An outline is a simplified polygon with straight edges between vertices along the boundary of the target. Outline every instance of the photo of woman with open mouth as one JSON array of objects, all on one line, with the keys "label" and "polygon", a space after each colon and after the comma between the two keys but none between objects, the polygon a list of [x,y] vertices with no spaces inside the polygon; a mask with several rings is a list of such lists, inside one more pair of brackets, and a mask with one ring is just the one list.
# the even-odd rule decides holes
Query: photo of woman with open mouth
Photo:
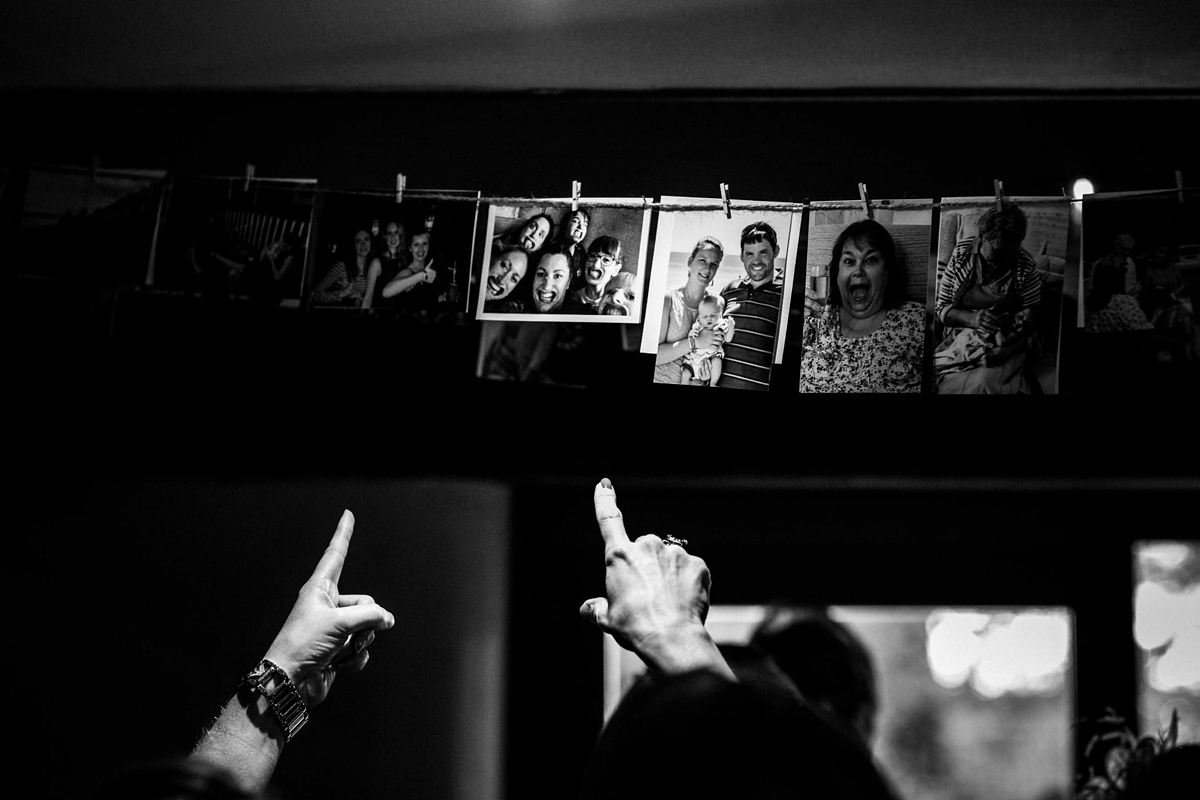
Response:
[{"label": "photo of woman with open mouth", "polygon": [[921,388],[926,314],[924,306],[905,297],[906,272],[901,268],[893,238],[885,226],[870,218],[848,224],[835,241],[828,266],[829,298],[822,300],[812,285],[805,288],[801,392],[919,392]]}]

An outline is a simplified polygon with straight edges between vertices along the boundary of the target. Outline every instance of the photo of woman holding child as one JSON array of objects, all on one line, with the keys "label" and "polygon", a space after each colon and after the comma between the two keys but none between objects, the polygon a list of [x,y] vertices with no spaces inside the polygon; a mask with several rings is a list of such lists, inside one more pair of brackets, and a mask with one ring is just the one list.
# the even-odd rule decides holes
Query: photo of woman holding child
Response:
[{"label": "photo of woman holding child", "polygon": [[[1057,345],[1069,217],[1066,202],[1054,197],[995,201],[973,208],[966,206],[944,209],[940,218],[939,266],[934,308],[937,345],[934,349],[934,386],[938,394],[1048,394],[1057,392]],[[1030,200],[1027,210],[1021,203]]]},{"label": "photo of woman holding child", "polygon": [[[749,209],[731,212],[700,210],[660,214],[641,351],[655,354],[654,383],[679,385],[766,390],[773,365],[781,359],[788,304],[787,286],[794,268],[801,216],[792,212]],[[704,199],[665,197],[661,201],[672,204],[706,203]]]},{"label": "photo of woman holding child", "polygon": [[684,286],[667,290],[663,299],[654,379],[655,383],[683,383],[684,363],[693,347],[711,349],[722,346],[724,340],[723,335],[710,328],[692,335],[693,327],[697,324],[702,301],[713,296],[709,290],[724,257],[723,245],[716,238],[705,236],[696,243],[687,261],[687,280]]}]

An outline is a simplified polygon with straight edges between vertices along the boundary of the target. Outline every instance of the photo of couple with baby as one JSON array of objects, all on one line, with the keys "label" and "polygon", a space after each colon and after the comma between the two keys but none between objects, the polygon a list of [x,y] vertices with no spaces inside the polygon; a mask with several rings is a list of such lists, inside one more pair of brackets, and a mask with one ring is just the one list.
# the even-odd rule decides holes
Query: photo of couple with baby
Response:
[{"label": "photo of couple with baby", "polygon": [[[640,350],[655,354],[654,383],[761,390],[768,389],[782,336],[781,325],[787,313],[785,277],[795,259],[799,216],[790,212],[748,211],[732,213],[697,211],[660,216],[647,317]],[[664,198],[664,202],[688,202],[690,198]]]},{"label": "photo of couple with baby", "polygon": [[[492,207],[489,212],[487,245],[477,307],[477,319],[637,323],[642,317],[641,289],[649,230],[649,210],[639,208],[581,207]],[[593,202],[623,202],[605,199]]]}]

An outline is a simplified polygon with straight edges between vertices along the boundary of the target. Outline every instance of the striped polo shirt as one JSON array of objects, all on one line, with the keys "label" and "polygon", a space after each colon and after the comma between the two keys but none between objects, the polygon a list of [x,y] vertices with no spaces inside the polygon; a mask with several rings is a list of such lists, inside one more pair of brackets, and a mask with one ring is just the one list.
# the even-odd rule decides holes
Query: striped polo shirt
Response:
[{"label": "striped polo shirt", "polygon": [[721,377],[717,385],[723,387],[768,390],[782,295],[782,282],[778,280],[754,287],[744,274],[720,291],[728,309],[737,304],[739,308],[725,314],[735,319],[734,336],[723,344],[725,353]]}]

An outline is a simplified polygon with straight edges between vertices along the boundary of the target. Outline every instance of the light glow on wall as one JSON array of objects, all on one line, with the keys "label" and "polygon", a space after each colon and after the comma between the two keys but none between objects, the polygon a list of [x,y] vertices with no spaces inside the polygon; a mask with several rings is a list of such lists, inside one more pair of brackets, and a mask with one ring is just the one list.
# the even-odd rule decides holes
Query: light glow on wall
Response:
[{"label": "light glow on wall", "polygon": [[1166,727],[1173,713],[1179,714],[1179,738],[1186,741],[1200,736],[1200,541],[1149,541],[1137,543],[1133,549],[1137,580],[1133,596],[1134,616],[1133,634],[1141,655],[1141,685],[1139,691],[1139,716],[1143,730],[1152,731]]},{"label": "light glow on wall", "polygon": [[1200,689],[1200,583],[1185,589],[1169,581],[1145,580],[1136,586],[1134,635],[1139,647],[1149,654],[1146,676],[1151,686],[1163,692]]},{"label": "light glow on wall", "polygon": [[1023,694],[1042,694],[1059,691],[1070,659],[1070,621],[1067,613],[1031,610],[1018,613],[1007,612],[991,614],[978,612],[934,611],[927,618],[927,661],[935,681],[947,688],[956,688],[968,683],[981,696],[992,698],[1008,693]]}]

